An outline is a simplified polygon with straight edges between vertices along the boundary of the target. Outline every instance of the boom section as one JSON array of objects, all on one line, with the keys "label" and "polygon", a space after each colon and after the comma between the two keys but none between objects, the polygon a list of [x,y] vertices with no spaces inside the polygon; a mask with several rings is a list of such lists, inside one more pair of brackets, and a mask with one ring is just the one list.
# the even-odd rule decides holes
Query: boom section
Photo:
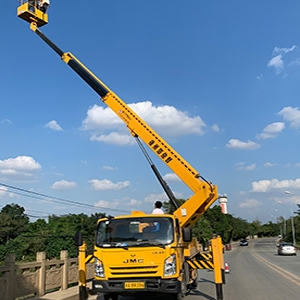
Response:
[{"label": "boom section", "polygon": [[[200,179],[200,174],[182,157],[160,136],[119,97],[83,64],[72,54],[68,52],[64,52],[59,48],[38,29],[35,23],[31,23],[30,28],[54,50],[61,58],[69,66],[99,95],[104,103],[113,110],[118,117],[126,124],[132,136],[138,136],[185,184],[196,194],[202,194],[193,204],[193,211],[198,210],[201,214],[205,213],[203,209],[209,204],[210,205],[217,199],[217,188],[209,183]],[[192,216],[192,213],[189,208],[187,213],[185,209],[185,214]],[[180,216],[179,209],[176,215]]]}]

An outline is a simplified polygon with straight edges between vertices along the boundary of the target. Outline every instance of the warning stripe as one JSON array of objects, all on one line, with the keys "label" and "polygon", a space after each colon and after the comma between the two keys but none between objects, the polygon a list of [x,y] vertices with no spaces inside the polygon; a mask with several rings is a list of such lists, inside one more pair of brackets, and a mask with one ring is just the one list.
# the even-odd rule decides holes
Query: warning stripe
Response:
[{"label": "warning stripe", "polygon": [[202,259],[207,260],[211,260],[212,259],[212,255],[209,253],[202,253],[198,255],[201,256]]},{"label": "warning stripe", "polygon": [[204,261],[188,260],[187,262],[190,266],[191,268],[196,269],[212,269],[214,268],[213,263],[214,262],[212,262],[208,260],[209,261]]},{"label": "warning stripe", "polygon": [[92,263],[94,262],[94,256],[92,255],[88,255],[85,260],[85,264]]}]

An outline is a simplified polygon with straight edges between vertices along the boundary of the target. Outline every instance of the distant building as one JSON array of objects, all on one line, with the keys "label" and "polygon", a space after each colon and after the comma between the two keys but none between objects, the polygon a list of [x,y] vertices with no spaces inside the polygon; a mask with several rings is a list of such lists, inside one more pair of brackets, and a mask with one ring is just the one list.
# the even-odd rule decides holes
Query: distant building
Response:
[{"label": "distant building", "polygon": [[227,200],[228,202],[227,195],[225,194],[220,196],[219,195],[218,201],[219,199],[220,206],[223,214],[227,214]]}]

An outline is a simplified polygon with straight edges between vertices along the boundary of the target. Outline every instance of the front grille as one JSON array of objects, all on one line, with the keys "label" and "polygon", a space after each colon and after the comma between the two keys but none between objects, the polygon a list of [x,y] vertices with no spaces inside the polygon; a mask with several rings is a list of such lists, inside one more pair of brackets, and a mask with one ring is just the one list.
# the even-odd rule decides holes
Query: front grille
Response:
[{"label": "front grille", "polygon": [[158,267],[156,266],[134,266],[132,267],[111,267],[109,268],[111,275],[117,276],[120,275],[122,276],[126,275],[130,276],[131,275],[153,275],[157,274],[158,270]]}]

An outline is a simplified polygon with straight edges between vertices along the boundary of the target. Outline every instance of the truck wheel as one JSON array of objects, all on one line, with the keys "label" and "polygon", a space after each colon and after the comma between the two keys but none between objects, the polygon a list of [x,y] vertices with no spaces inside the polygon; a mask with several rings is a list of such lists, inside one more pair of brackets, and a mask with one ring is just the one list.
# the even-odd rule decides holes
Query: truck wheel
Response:
[{"label": "truck wheel", "polygon": [[179,294],[170,294],[168,298],[168,299],[173,300],[183,300],[185,298],[183,294],[182,296],[182,293],[177,293]]},{"label": "truck wheel", "polygon": [[117,300],[118,298],[118,294],[110,293],[112,294],[104,294],[104,300]]},{"label": "truck wheel", "polygon": [[197,289],[198,283],[198,273],[196,277],[190,285],[191,289]]},{"label": "truck wheel", "polygon": [[182,294],[181,293],[177,294],[177,298],[175,299],[179,300],[182,300],[186,297]]},{"label": "truck wheel", "polygon": [[197,289],[198,283],[198,278],[197,278],[191,283],[190,287],[191,285],[191,289]]}]

